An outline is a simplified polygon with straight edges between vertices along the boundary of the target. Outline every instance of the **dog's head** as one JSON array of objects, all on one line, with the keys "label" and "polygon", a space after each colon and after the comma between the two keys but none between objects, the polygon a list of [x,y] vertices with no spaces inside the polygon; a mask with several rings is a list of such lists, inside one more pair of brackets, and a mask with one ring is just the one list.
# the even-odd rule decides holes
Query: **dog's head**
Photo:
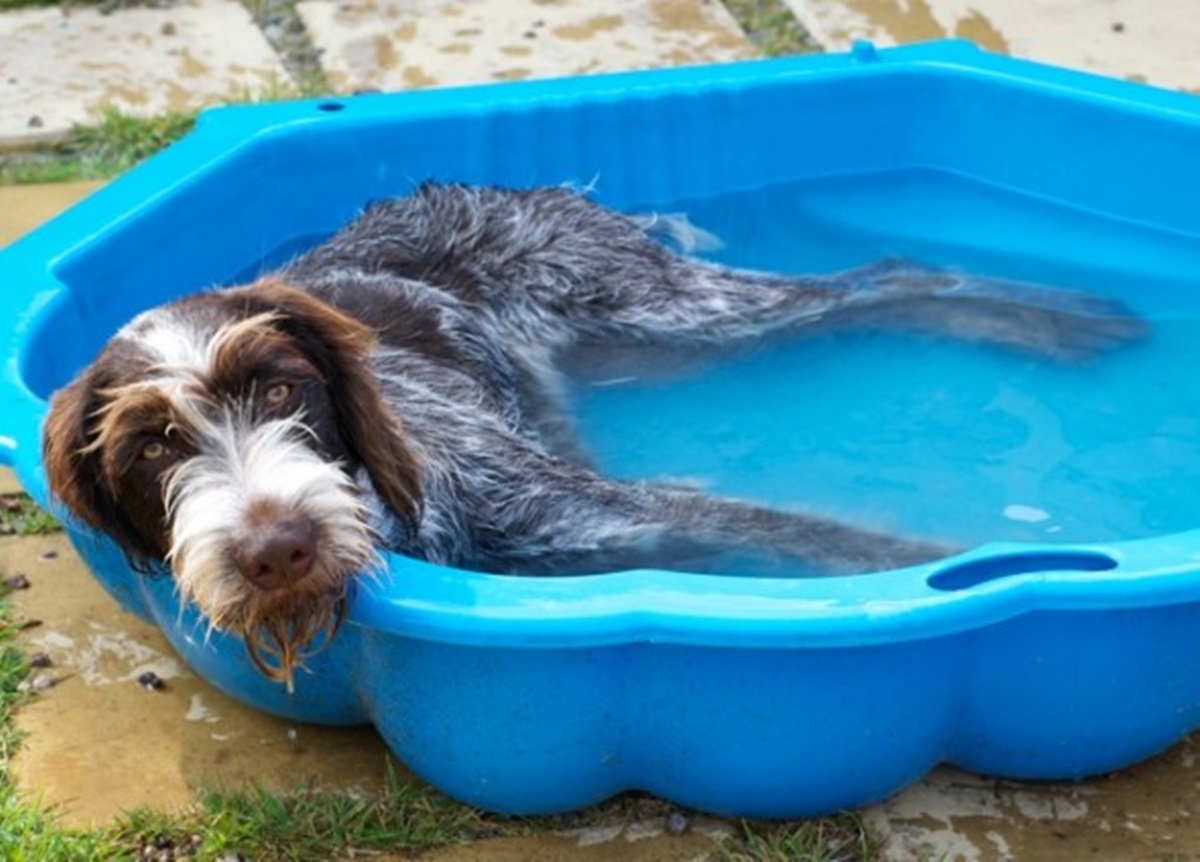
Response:
[{"label": "dog's head", "polygon": [[379,499],[403,523],[414,524],[420,506],[418,464],[397,419],[385,409],[370,360],[375,335],[368,327],[296,288],[270,278],[245,287],[196,295],[144,313],[119,332],[85,372],[54,396],[44,430],[44,458],[51,491],[77,519],[114,539],[138,568],[167,560],[184,599],[194,602],[216,628],[241,635],[254,662],[269,676],[289,681],[304,646],[340,622],[348,580],[375,561],[375,543],[357,476],[365,470]]}]

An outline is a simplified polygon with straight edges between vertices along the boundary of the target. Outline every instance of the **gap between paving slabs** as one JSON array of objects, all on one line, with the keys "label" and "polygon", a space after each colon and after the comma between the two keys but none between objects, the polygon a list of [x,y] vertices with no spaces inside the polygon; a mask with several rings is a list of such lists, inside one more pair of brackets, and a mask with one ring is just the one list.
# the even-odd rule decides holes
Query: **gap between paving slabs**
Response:
[{"label": "gap between paving slabs", "polygon": [[296,0],[242,0],[290,76],[299,94],[316,96],[331,93],[332,88],[320,61],[322,51],[314,45],[309,33],[296,9]]}]

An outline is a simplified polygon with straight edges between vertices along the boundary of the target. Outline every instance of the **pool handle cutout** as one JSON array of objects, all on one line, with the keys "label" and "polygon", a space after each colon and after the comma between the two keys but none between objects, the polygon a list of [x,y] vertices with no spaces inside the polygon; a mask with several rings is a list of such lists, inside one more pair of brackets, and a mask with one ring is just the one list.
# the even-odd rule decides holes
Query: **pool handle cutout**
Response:
[{"label": "pool handle cutout", "polygon": [[951,565],[932,574],[927,581],[930,587],[943,591],[961,591],[986,583],[1014,576],[1047,572],[1095,572],[1112,570],[1117,567],[1117,561],[1110,556],[1099,552],[1067,550],[1041,550],[999,554]]}]

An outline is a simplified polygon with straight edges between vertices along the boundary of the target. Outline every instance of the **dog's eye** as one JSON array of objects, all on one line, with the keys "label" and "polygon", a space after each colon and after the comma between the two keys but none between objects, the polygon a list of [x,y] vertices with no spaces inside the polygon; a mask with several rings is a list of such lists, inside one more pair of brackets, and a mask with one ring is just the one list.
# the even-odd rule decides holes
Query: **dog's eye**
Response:
[{"label": "dog's eye", "polygon": [[163,458],[167,453],[167,446],[160,441],[155,440],[146,443],[142,448],[140,454],[143,460],[151,462],[157,461]]},{"label": "dog's eye", "polygon": [[265,402],[268,406],[277,407],[282,405],[287,402],[292,393],[292,389],[291,385],[284,383],[276,383],[267,388],[264,393],[264,398]]}]

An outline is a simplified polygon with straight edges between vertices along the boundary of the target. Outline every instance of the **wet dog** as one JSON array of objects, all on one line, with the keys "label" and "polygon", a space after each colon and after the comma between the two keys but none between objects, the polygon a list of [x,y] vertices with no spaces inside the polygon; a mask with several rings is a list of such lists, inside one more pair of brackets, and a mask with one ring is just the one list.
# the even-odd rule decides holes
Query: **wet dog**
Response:
[{"label": "wet dog", "polygon": [[816,327],[882,325],[924,330],[1064,359],[1084,357],[1139,335],[1143,326],[1116,303],[1080,294],[1008,284],[892,261],[826,276],[781,276],[726,268],[675,253],[648,233],[649,221],[622,216],[564,189],[510,190],[427,184],[408,197],[375,205],[330,239],[258,282],[193,295],[143,313],[118,332],[95,361],[54,397],[44,431],[44,458],[52,491],[75,519],[112,537],[139,567],[168,564],[183,598],[196,604],[215,628],[238,633],[263,673],[289,681],[305,647],[340,621],[350,580],[375,566],[380,548],[443,564],[497,573],[563,574],[671,564],[699,549],[768,551],[836,572],[868,572],[942,557],[949,549],[800,512],[781,511],[661,484],[613,481],[592,470],[574,437],[563,401],[563,368],[587,346],[716,349]]}]

